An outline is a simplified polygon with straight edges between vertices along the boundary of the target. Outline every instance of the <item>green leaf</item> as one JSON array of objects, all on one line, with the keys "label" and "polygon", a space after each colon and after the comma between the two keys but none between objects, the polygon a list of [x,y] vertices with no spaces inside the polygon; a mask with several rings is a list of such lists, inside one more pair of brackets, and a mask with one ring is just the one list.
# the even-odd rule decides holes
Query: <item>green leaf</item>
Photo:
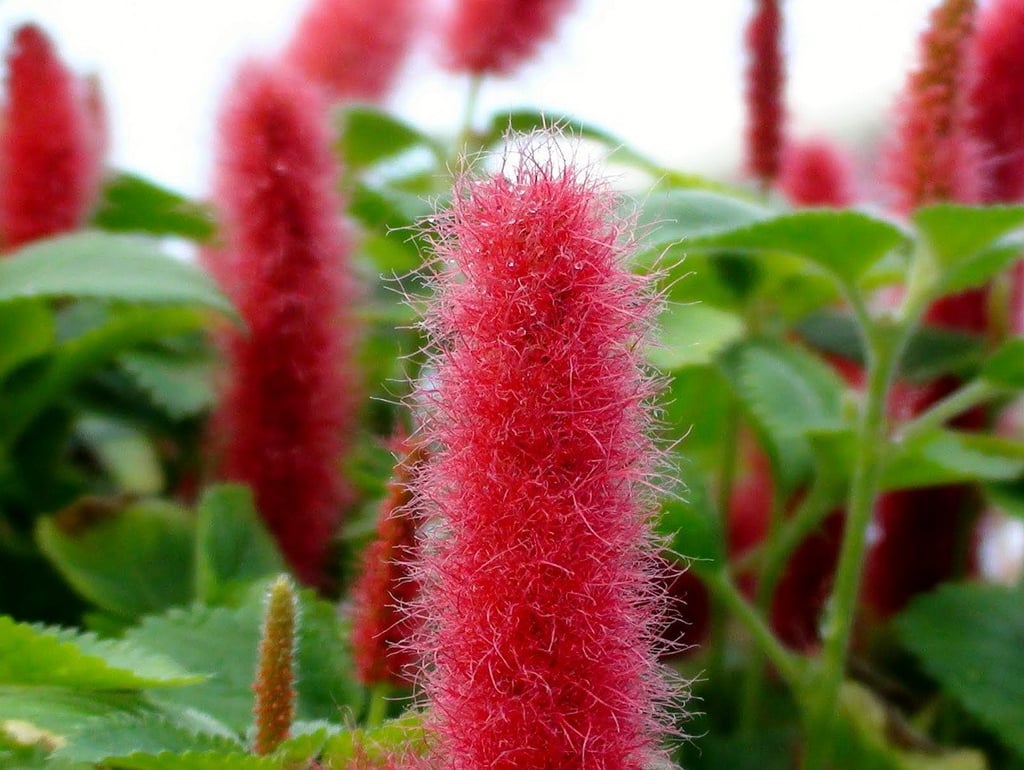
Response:
[{"label": "green leaf", "polygon": [[119,173],[106,180],[99,206],[93,217],[93,225],[110,232],[142,232],[164,236],[178,236],[203,241],[211,240],[216,233],[216,224],[211,210],[151,181],[130,173]]},{"label": "green leaf", "polygon": [[998,206],[974,207],[946,203],[919,208],[913,215],[912,219],[931,257],[942,272],[977,258],[993,241],[1010,232],[1024,226],[1024,206]]},{"label": "green leaf", "polygon": [[686,244],[688,250],[700,251],[725,249],[760,255],[785,254],[809,263],[847,285],[855,285],[868,269],[891,251],[905,245],[908,241],[904,232],[891,223],[853,211],[812,209],[778,216],[724,232],[696,237]]},{"label": "green leaf", "polygon": [[[253,698],[251,687],[255,671],[263,608],[263,596],[258,595],[236,608],[195,606],[187,610],[175,609],[164,615],[146,617],[140,625],[128,631],[124,637],[137,644],[167,655],[189,670],[208,673],[209,679],[191,687],[153,692],[152,698],[162,704],[200,709],[240,734],[244,734],[252,720]],[[340,721],[343,708],[357,708],[363,695],[351,679],[351,667],[335,607],[304,592],[300,598],[297,665],[298,689],[297,719]]]},{"label": "green leaf", "polygon": [[88,448],[122,491],[129,494],[148,495],[158,495],[164,488],[164,478],[160,460],[152,443],[142,432],[127,423],[96,416],[84,416],[75,423],[76,438]]},{"label": "green leaf", "polygon": [[[833,766],[838,770],[987,770],[986,757],[981,751],[969,749],[953,749],[937,750],[922,737],[908,732],[888,706],[869,689],[854,682],[843,682],[838,709],[838,744],[833,757]],[[920,743],[916,746],[905,744],[915,739]],[[903,740],[896,742],[893,737],[898,736]]]},{"label": "green leaf", "polygon": [[681,490],[678,497],[672,496],[664,502],[657,523],[658,534],[667,538],[669,550],[691,561],[692,567],[699,573],[715,569],[724,560],[724,536],[722,532],[721,518],[710,498],[704,479],[689,478],[685,489]]},{"label": "green leaf", "polygon": [[190,751],[180,754],[166,752],[154,754],[137,753],[122,757],[112,758],[103,763],[104,770],[295,770],[294,762],[287,758],[215,751],[208,752]]},{"label": "green leaf", "polygon": [[90,690],[45,686],[0,686],[0,725],[9,720],[30,725],[49,734],[54,743],[60,744],[98,717],[130,716],[143,714],[154,715],[158,712],[138,690]]},{"label": "green leaf", "polygon": [[85,498],[56,516],[41,519],[37,528],[37,539],[43,552],[77,591],[103,609],[128,618],[132,618],[188,602],[192,595],[193,557],[193,524],[187,512],[171,503],[152,501],[123,507]]},{"label": "green leaf", "polygon": [[668,303],[658,319],[658,342],[647,349],[647,357],[650,362],[664,371],[671,371],[689,366],[709,364],[724,347],[734,342],[743,334],[744,326],[742,320],[732,313],[699,304],[682,305],[677,303]]},{"label": "green leaf", "polygon": [[842,427],[842,399],[844,385],[835,373],[818,358],[797,347],[766,342],[755,342],[741,347],[738,360],[742,391],[748,396],[752,411],[772,430],[781,434],[797,434],[809,431],[833,429]]},{"label": "green leaf", "polygon": [[1024,237],[1009,237],[1001,239],[972,258],[948,268],[941,284],[941,294],[950,294],[981,286],[990,279],[1019,260],[1024,252]]},{"label": "green leaf", "polygon": [[198,732],[176,723],[170,719],[149,714],[93,718],[81,725],[68,738],[68,742],[53,753],[54,758],[97,763],[138,753],[155,754],[162,752],[178,753],[215,751],[228,754],[235,753],[245,753],[245,747],[236,739],[214,734]]},{"label": "green leaf", "polygon": [[397,719],[389,720],[375,728],[346,730],[329,737],[322,749],[323,759],[332,767],[346,767],[356,756],[357,749],[361,749],[371,761],[380,760],[389,753],[408,751],[415,753],[421,753],[427,745],[427,735],[422,725],[421,715],[414,713],[409,713]]},{"label": "green leaf", "polygon": [[217,397],[213,385],[214,367],[211,362],[161,352],[133,351],[120,355],[118,361],[139,387],[147,393],[154,405],[160,408],[172,419],[180,420],[201,415],[213,406]]},{"label": "green leaf", "polygon": [[906,445],[895,445],[884,469],[881,484],[885,490],[932,486],[974,481],[1005,481],[1015,479],[1024,473],[1024,445],[993,436],[947,430],[936,430]]},{"label": "green leaf", "polygon": [[700,190],[675,190],[655,191],[632,205],[638,209],[636,228],[640,234],[639,250],[652,253],[655,257],[668,246],[678,243],[685,245],[685,240],[736,229],[770,217],[770,211],[745,200],[724,194]]},{"label": "green leaf", "polygon": [[338,149],[347,168],[355,170],[369,166],[417,147],[426,147],[439,158],[444,156],[443,150],[437,142],[414,126],[394,116],[365,105],[349,106],[339,114],[339,132]]},{"label": "green leaf", "polygon": [[0,339],[3,343],[0,347],[0,379],[22,364],[47,352],[55,341],[55,326],[52,313],[44,302],[33,300],[19,300],[0,304]]},{"label": "green leaf", "polygon": [[970,712],[997,735],[1008,746],[1024,757],[1024,658],[1021,654],[1021,641],[1024,637],[1024,592],[990,584],[943,585],[935,592],[918,597],[894,622],[907,647],[918,656],[927,671]]},{"label": "green leaf", "polygon": [[384,184],[372,185],[362,182],[356,184],[352,191],[349,206],[349,212],[370,230],[386,233],[388,238],[396,239],[403,243],[414,241],[420,234],[419,223],[434,211],[434,206],[421,195],[404,191]]},{"label": "green leaf", "polygon": [[61,344],[52,351],[47,361],[33,377],[20,379],[17,387],[0,406],[0,441],[11,443],[43,412],[66,396],[79,382],[122,353],[143,344],[201,328],[204,324],[203,315],[193,309],[178,307],[127,307],[112,313],[105,323]]},{"label": "green leaf", "polygon": [[165,657],[152,653],[126,641],[99,639],[91,634],[34,626],[16,622],[7,616],[0,616],[0,684],[8,695],[17,693],[9,686],[56,687],[74,687],[80,689],[119,690],[189,684],[201,680]]},{"label": "green leaf", "polygon": [[264,527],[255,509],[251,492],[247,487],[236,485],[220,485],[209,488],[203,496],[198,508],[196,543],[196,587],[198,600],[205,603],[217,603],[230,599],[255,579],[271,577],[287,570],[273,540]]},{"label": "green leaf", "polygon": [[93,297],[132,302],[194,305],[211,308],[232,317],[237,317],[233,306],[212,280],[196,267],[164,254],[149,239],[96,232],[80,233],[37,241],[14,252],[0,262],[0,302],[26,297]]},{"label": "green leaf", "polygon": [[1015,338],[1008,341],[993,353],[985,362],[980,375],[993,384],[998,386],[1016,389],[1024,388],[1024,339]]}]

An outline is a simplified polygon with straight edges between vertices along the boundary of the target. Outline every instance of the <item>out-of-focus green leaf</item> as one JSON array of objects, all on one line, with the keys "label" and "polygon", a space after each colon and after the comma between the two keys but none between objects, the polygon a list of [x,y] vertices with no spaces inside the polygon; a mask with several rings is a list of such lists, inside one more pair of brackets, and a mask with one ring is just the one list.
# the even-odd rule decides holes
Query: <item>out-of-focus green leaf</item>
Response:
[{"label": "out-of-focus green leaf", "polygon": [[264,527],[254,507],[251,491],[247,487],[236,485],[221,485],[208,488],[198,506],[196,545],[196,587],[198,600],[205,603],[216,603],[230,600],[253,580],[270,577],[285,571],[286,567],[273,540]]},{"label": "out-of-focus green leaf", "polygon": [[718,352],[741,336],[744,328],[742,320],[731,313],[699,304],[683,305],[672,303],[667,305],[659,317],[657,343],[647,349],[647,359],[665,372],[695,365],[709,364]]},{"label": "out-of-focus green leaf", "polygon": [[895,445],[884,469],[881,484],[887,490],[941,485],[973,481],[1006,481],[1015,479],[1024,474],[1024,444],[988,435],[945,430],[937,430],[905,445]]},{"label": "out-of-focus green leaf", "polygon": [[397,156],[406,151],[419,147],[425,147],[439,157],[443,157],[443,150],[437,142],[411,124],[391,115],[366,105],[353,105],[342,110],[338,117],[339,137],[337,147],[347,169],[358,170]]},{"label": "out-of-focus green leaf", "polygon": [[1024,657],[1020,654],[1024,630],[1024,591],[999,586],[975,584],[944,585],[932,593],[919,596],[895,622],[905,644],[921,661],[928,672],[939,681],[942,687],[1020,756],[1024,755]]},{"label": "out-of-focus green leaf", "polygon": [[227,298],[201,270],[163,253],[149,239],[98,232],[82,232],[33,242],[5,257],[0,263],[0,302],[29,297],[94,297],[128,302],[195,305],[214,309],[235,318],[235,310]]},{"label": "out-of-focus green leaf", "polygon": [[54,516],[40,520],[37,530],[37,539],[43,552],[78,592],[104,610],[129,618],[137,617],[188,602],[192,596],[194,526],[187,511],[169,503],[156,501],[127,505],[120,501],[105,501],[86,498]]},{"label": "out-of-focus green leaf", "polygon": [[689,250],[731,250],[760,255],[784,254],[801,259],[848,285],[854,285],[868,269],[889,252],[906,245],[907,239],[903,231],[891,223],[857,212],[838,210],[807,210],[781,215],[723,232],[709,234],[694,238],[686,245]]},{"label": "out-of-focus green leaf", "polygon": [[[150,687],[161,687],[191,684],[201,679],[182,668],[170,659],[151,652],[130,642],[117,640],[102,640],[91,634],[19,623],[6,616],[0,616],[0,695],[12,697],[20,692],[17,688],[49,688],[72,687],[82,690],[101,690],[116,691]],[[0,717],[7,716],[0,710]]]},{"label": "out-of-focus green leaf", "polygon": [[216,396],[213,384],[214,368],[212,362],[162,352],[140,351],[130,351],[118,357],[119,364],[149,396],[155,406],[159,407],[172,419],[183,419],[200,415],[214,404]]},{"label": "out-of-focus green leaf", "polygon": [[67,743],[54,752],[54,758],[65,760],[91,762],[108,765],[108,760],[140,753],[151,754],[217,751],[226,754],[245,753],[246,749],[238,739],[233,737],[196,731],[162,716],[145,714],[141,715],[120,715],[96,718],[78,728],[70,737]]},{"label": "out-of-focus green leaf", "polygon": [[101,229],[112,232],[142,232],[164,236],[177,236],[203,241],[211,240],[216,233],[216,222],[210,209],[151,181],[130,173],[119,173],[106,180],[99,206],[93,217],[93,224]]},{"label": "out-of-focus green leaf", "polygon": [[162,491],[164,483],[163,471],[153,443],[141,432],[128,424],[103,417],[85,416],[76,423],[75,430],[77,438],[90,449],[121,490],[125,493],[143,495],[157,495]]},{"label": "out-of-focus green leaf", "polygon": [[[678,243],[685,246],[687,240],[735,229],[771,217],[771,211],[747,201],[721,193],[699,190],[683,190],[677,189],[650,193],[635,204],[637,211],[637,229],[641,238],[639,250],[655,257],[668,246]],[[645,264],[652,261],[652,256],[641,260]]]},{"label": "out-of-focus green leaf", "polygon": [[1024,226],[1024,206],[995,206],[977,207],[943,203],[918,209],[913,215],[912,219],[931,257],[941,271],[952,271],[979,257],[998,238]]},{"label": "out-of-focus green leaf", "polygon": [[1024,388],[1024,339],[1015,338],[1006,342],[987,359],[982,367],[981,376],[996,386],[1018,389]]},{"label": "out-of-focus green leaf", "polygon": [[0,378],[24,363],[47,352],[55,341],[55,326],[52,313],[44,302],[35,300],[17,300],[0,304],[0,340],[4,340],[0,348]]}]

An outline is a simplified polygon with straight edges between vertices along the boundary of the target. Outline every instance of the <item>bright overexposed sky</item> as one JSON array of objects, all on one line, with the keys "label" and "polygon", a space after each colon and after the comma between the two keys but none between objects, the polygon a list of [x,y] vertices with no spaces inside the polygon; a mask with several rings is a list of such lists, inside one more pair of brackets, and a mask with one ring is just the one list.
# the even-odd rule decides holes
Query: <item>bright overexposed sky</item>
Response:
[{"label": "bright overexposed sky", "polygon": [[[481,96],[480,116],[504,107],[531,105],[575,116],[603,127],[665,163],[693,172],[728,173],[739,165],[742,128],[742,27],[753,0],[580,0],[577,10],[565,19],[557,38],[513,80],[488,82]],[[206,192],[217,103],[236,63],[249,54],[272,54],[287,37],[306,0],[182,0],[169,3],[129,0],[0,0],[0,38],[5,46],[15,25],[36,20],[55,38],[63,56],[78,70],[97,72],[107,96],[113,133],[112,163],[193,195]],[[848,140],[879,130],[912,61],[917,35],[936,0],[785,0],[789,78],[787,98],[796,134],[823,133]],[[441,133],[452,133],[459,124],[466,90],[464,80],[441,73],[433,63],[432,42],[423,42],[389,106],[422,127]],[[441,14],[444,0],[422,0]]]}]

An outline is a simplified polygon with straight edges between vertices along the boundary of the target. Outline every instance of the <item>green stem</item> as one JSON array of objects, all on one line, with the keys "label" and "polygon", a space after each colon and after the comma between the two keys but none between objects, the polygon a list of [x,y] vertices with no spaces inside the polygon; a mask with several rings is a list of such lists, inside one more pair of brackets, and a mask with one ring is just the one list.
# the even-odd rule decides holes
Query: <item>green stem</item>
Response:
[{"label": "green stem", "polygon": [[377,683],[371,687],[369,694],[369,700],[365,722],[365,728],[372,729],[379,727],[383,724],[386,715],[388,702],[388,697],[390,693],[390,686],[386,683]]},{"label": "green stem", "polygon": [[457,148],[459,154],[467,153],[474,134],[474,122],[483,80],[483,75],[475,74],[470,77]]},{"label": "green stem", "polygon": [[915,439],[934,429],[940,428],[950,420],[973,408],[1002,394],[1004,390],[981,379],[977,379],[963,385],[935,404],[903,427],[896,436],[897,440],[905,442]]},{"label": "green stem", "polygon": [[773,664],[791,688],[797,689],[802,680],[802,669],[799,659],[782,645],[753,607],[743,596],[726,571],[724,569],[703,576],[715,597],[746,627],[752,638],[769,661]]},{"label": "green stem", "polygon": [[861,420],[842,543],[835,581],[827,612],[823,635],[823,650],[818,671],[805,695],[807,728],[804,770],[822,770],[830,758],[833,746],[834,720],[843,679],[866,548],[867,534],[871,521],[884,460],[887,393],[913,321],[905,320],[897,329],[881,330],[874,324],[864,326],[868,356],[868,380],[866,402]]}]

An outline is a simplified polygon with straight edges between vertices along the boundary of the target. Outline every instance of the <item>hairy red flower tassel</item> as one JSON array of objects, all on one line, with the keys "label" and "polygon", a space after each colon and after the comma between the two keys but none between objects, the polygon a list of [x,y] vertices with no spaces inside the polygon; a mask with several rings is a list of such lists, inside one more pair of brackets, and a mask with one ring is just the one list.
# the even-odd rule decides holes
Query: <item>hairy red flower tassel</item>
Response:
[{"label": "hairy red flower tassel", "polygon": [[294,587],[286,576],[281,576],[270,586],[259,647],[256,677],[253,687],[255,697],[254,712],[254,736],[253,750],[258,756],[271,753],[288,737],[294,717],[297,694],[295,688],[295,643],[297,619],[297,598]]},{"label": "hairy red flower tassel", "polygon": [[817,206],[844,207],[853,204],[856,198],[853,165],[849,158],[838,148],[825,140],[809,140],[804,142],[788,144],[783,151],[777,186],[790,202],[797,206]]},{"label": "hairy red flower tassel", "polygon": [[978,147],[970,133],[968,123],[968,98],[973,72],[970,60],[970,51],[976,4],[974,0],[943,0],[932,12],[929,25],[920,40],[920,64],[911,74],[896,113],[897,124],[894,139],[886,154],[884,173],[895,194],[895,205],[898,211],[906,213],[920,206],[943,201],[974,202],[980,198],[981,182]]},{"label": "hairy red flower tassel", "polygon": [[1024,198],[1024,79],[1024,0],[994,0],[979,12],[974,41],[974,58],[977,74],[970,95],[972,133],[981,142],[986,180],[985,200],[990,202],[1015,201]]},{"label": "hairy red flower tassel", "polygon": [[17,29],[7,55],[7,96],[0,137],[0,228],[7,248],[15,248],[28,242],[79,228],[84,222],[95,199],[102,168],[102,158],[96,150],[95,133],[82,84],[59,58],[52,43],[36,25],[28,24]]},{"label": "hairy red flower tassel", "polygon": [[446,65],[452,71],[467,72],[477,75],[488,74],[509,75],[533,55],[544,40],[552,36],[561,17],[575,5],[575,0],[457,0],[445,29],[446,53]]},{"label": "hairy red flower tassel", "polygon": [[650,481],[657,455],[647,434],[652,383],[641,371],[640,349],[654,309],[649,281],[626,271],[622,226],[613,219],[615,199],[578,171],[539,158],[540,147],[526,145],[510,174],[457,184],[453,208],[439,223],[437,294],[427,322],[434,343],[436,372],[419,396],[434,406],[425,433],[438,449],[424,473],[424,500],[435,507],[439,518],[425,526],[423,603],[429,622],[424,645],[428,666],[426,680],[439,764],[459,770],[645,768],[656,753],[660,728],[657,704],[665,689],[657,672],[654,649],[659,611],[653,595],[657,558],[652,548]]},{"label": "hairy red flower tassel", "polygon": [[215,196],[223,218],[225,247],[205,252],[205,259],[239,309],[249,330],[231,333],[226,343],[230,380],[215,424],[222,477],[252,485],[258,508],[294,570],[305,583],[322,584],[329,545],[348,493],[339,475],[339,460],[346,446],[354,412],[353,326],[349,311],[356,289],[344,263],[349,247],[339,218],[341,205],[336,193],[337,169],[331,154],[325,113],[315,91],[289,69],[251,63],[242,69],[220,117],[220,143]]},{"label": "hairy red flower tassel", "polygon": [[357,676],[364,685],[384,683],[409,684],[411,669],[417,658],[409,644],[416,626],[409,610],[418,593],[418,582],[413,576],[411,563],[415,555],[418,513],[415,509],[414,478],[424,458],[424,448],[406,441],[400,441],[396,449],[401,458],[394,471],[377,525],[377,538],[364,552],[362,571],[353,589],[352,632],[352,647]]},{"label": "hairy red flower tassel", "polygon": [[418,27],[418,4],[413,0],[312,0],[284,52],[284,59],[313,81],[325,89],[333,99],[378,101],[386,96],[394,84]]},{"label": "hairy red flower tassel", "polygon": [[779,172],[783,141],[783,125],[785,118],[784,95],[784,66],[781,37],[783,20],[779,0],[756,0],[757,7],[747,26],[745,37],[748,58],[746,72],[747,125],[746,134],[746,168],[748,173],[767,187],[775,180]]}]

